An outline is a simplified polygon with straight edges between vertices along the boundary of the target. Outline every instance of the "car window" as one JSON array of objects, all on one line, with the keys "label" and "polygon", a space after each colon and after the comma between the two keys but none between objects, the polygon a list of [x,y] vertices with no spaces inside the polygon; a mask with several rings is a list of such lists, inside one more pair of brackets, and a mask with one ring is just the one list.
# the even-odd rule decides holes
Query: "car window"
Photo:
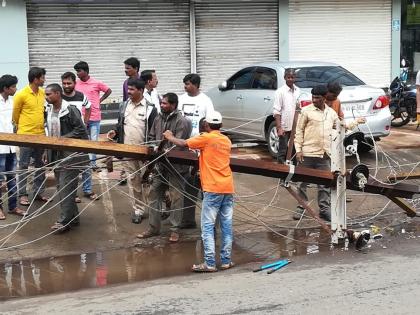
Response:
[{"label": "car window", "polygon": [[228,89],[250,89],[251,87],[252,80],[253,76],[253,71],[256,67],[250,67],[241,70],[232,76],[228,81]]},{"label": "car window", "polygon": [[333,81],[339,82],[343,86],[350,86],[365,85],[365,83],[358,78],[353,74],[345,69],[339,66],[315,66],[311,67],[304,67],[295,69],[296,73],[296,80],[295,84],[301,88],[311,88],[317,85],[324,84]]},{"label": "car window", "polygon": [[273,90],[277,89],[277,77],[276,72],[274,69],[268,68],[258,67],[255,72],[254,75],[254,79],[252,85],[252,89],[266,89]]}]

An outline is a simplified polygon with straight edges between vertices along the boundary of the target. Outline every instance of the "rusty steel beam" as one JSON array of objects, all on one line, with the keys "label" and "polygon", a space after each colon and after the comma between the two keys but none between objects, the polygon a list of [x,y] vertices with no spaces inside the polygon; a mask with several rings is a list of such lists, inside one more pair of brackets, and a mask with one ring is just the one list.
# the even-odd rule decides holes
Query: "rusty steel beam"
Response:
[{"label": "rusty steel beam", "polygon": [[416,217],[417,215],[416,209],[405,200],[403,198],[388,196],[386,196],[403,210],[406,212],[407,216],[412,217]]},{"label": "rusty steel beam", "polygon": [[321,219],[319,217],[316,213],[310,206],[308,203],[301,198],[295,189],[290,186],[286,186],[285,189],[289,192],[291,196],[295,198],[298,202],[321,226],[329,235],[332,235],[332,232],[330,226],[329,226]]},{"label": "rusty steel beam", "polygon": [[[0,133],[0,144],[4,144],[15,145],[23,147],[35,147],[47,149],[65,150],[79,152],[100,154],[121,157],[134,158],[144,160],[151,159],[158,155],[152,153],[150,147],[146,146],[142,146],[119,144],[107,141],[95,141],[49,137],[37,135],[20,135],[5,133]],[[289,165],[284,165],[274,162],[231,158],[231,167],[234,172],[251,174],[284,179],[289,175],[290,169]],[[411,199],[415,195],[420,193],[420,187],[401,183],[393,185],[382,184],[371,178],[369,178],[368,182],[364,189],[364,192]],[[335,180],[331,172],[296,166],[292,179],[291,180],[295,182],[303,181],[305,182],[330,186],[334,184]],[[172,163],[187,164],[191,165],[197,163],[197,157],[193,152],[173,150],[168,153],[167,157]],[[360,190],[347,181],[348,189],[356,190]]]},{"label": "rusty steel beam", "polygon": [[395,175],[389,176],[389,181],[393,182],[403,180],[420,179],[420,171],[416,171],[418,172],[402,173]]}]

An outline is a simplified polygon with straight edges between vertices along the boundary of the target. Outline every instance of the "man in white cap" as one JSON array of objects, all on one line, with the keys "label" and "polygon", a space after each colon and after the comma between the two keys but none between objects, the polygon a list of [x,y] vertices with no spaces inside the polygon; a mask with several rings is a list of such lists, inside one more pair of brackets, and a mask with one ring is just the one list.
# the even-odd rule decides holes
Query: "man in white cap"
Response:
[{"label": "man in white cap", "polygon": [[219,214],[222,235],[221,254],[220,252],[221,264],[220,269],[223,270],[233,267],[231,256],[233,236],[232,227],[233,203],[233,197],[234,189],[232,172],[230,168],[230,162],[231,142],[225,135],[221,134],[220,129],[222,126],[222,117],[220,113],[216,111],[207,113],[204,124],[204,128],[205,132],[186,140],[175,138],[171,131],[167,130],[163,134],[166,139],[178,146],[185,147],[192,149],[200,150],[199,162],[199,166],[201,177],[201,183],[204,196],[202,204],[201,221],[202,238],[204,246],[204,263],[192,266],[192,271],[197,272],[212,272],[217,271],[215,257],[215,246],[214,229],[216,218]]}]

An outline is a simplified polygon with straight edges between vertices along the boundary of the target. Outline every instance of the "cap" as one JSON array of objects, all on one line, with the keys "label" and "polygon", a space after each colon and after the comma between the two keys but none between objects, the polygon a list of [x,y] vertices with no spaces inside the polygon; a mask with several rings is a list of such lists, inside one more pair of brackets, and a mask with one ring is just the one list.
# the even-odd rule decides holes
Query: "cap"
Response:
[{"label": "cap", "polygon": [[211,111],[213,112],[208,113],[206,117],[205,118],[206,122],[208,122],[210,124],[221,124],[222,122],[222,115],[217,111]]}]

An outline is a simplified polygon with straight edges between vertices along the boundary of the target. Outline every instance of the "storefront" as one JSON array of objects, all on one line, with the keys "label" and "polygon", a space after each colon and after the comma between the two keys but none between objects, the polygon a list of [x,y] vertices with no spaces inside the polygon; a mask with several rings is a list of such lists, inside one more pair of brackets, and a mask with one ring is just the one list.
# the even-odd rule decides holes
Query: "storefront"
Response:
[{"label": "storefront", "polygon": [[[156,69],[159,77],[159,91],[183,92],[182,79],[186,73],[197,72],[202,76],[202,90],[210,89],[239,69],[251,63],[270,60],[298,60],[329,61],[338,63],[354,73],[369,84],[386,87],[399,70],[401,24],[402,50],[414,69],[420,68],[416,55],[420,34],[417,30],[420,13],[420,0],[413,9],[412,0],[403,0],[401,13],[401,0],[263,0],[259,1],[243,0],[114,0],[17,0],[8,4],[0,13],[8,17],[26,12],[26,22],[22,16],[17,19],[9,18],[7,28],[16,29],[23,23],[27,25],[8,46],[19,52],[27,52],[26,67],[18,73],[26,73],[28,66],[41,66],[47,68],[47,83],[58,82],[62,73],[73,70],[73,65],[80,60],[88,61],[93,76],[107,83],[113,90],[112,99],[121,99],[121,86],[125,78],[123,61],[130,56],[137,56],[141,61],[141,69]],[[15,62],[15,53],[4,51],[0,53],[3,60]]]},{"label": "storefront", "polygon": [[401,34],[401,59],[406,59],[409,70],[409,76],[408,81],[413,83],[415,80],[416,74],[420,69],[420,0],[402,0],[401,21],[402,21]]}]

